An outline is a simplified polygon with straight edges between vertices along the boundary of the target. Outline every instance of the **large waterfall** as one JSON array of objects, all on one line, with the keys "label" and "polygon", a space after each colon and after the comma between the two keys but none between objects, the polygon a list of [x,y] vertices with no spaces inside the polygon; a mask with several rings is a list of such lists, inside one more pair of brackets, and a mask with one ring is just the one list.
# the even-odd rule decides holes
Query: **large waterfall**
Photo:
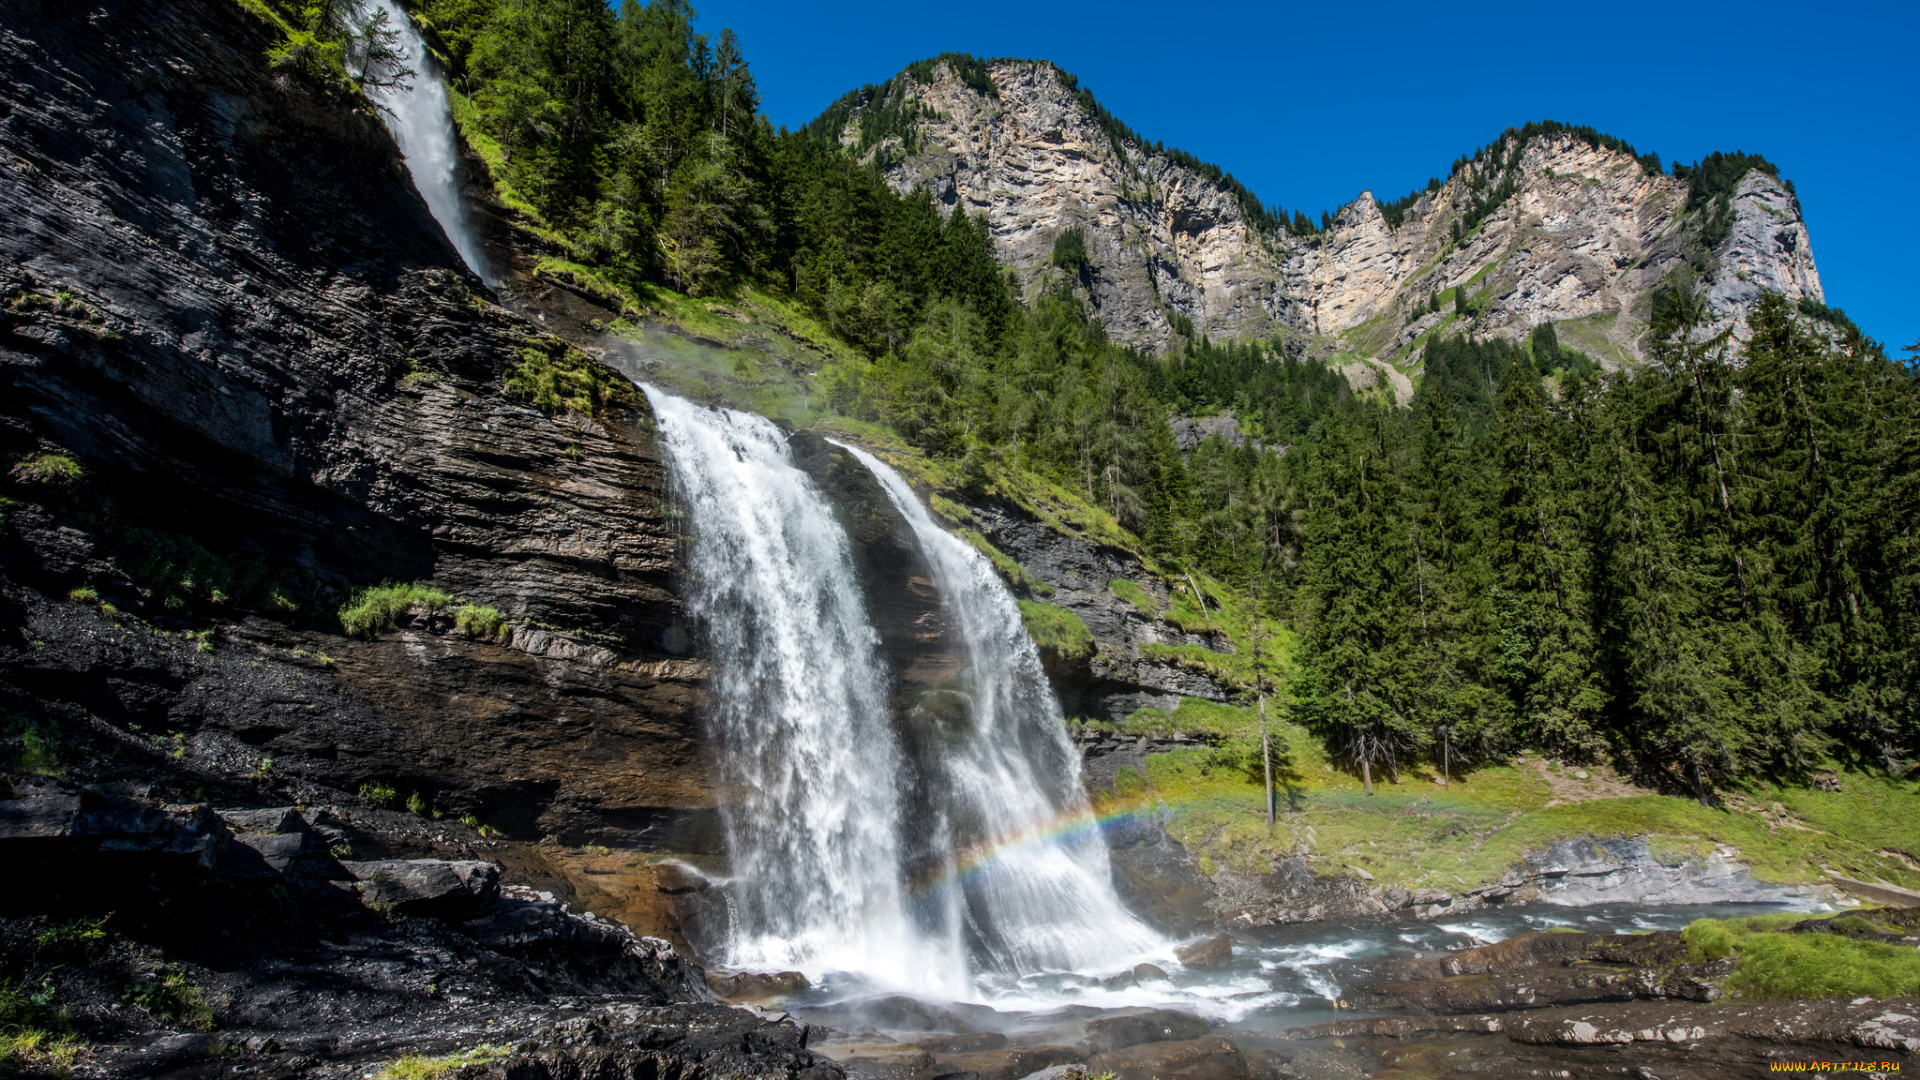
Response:
[{"label": "large waterfall", "polygon": [[712,716],[725,824],[734,873],[728,964],[749,969],[864,972],[889,984],[957,998],[967,989],[966,964],[958,942],[915,925],[901,868],[902,761],[889,719],[886,676],[874,652],[878,640],[865,611],[847,537],[815,483],[793,465],[783,433],[766,419],[747,413],[704,407],[644,386],[655,410],[678,497],[688,511],[693,531],[688,602],[718,670]]},{"label": "large waterfall", "polygon": [[368,94],[381,109],[385,123],[403,154],[415,184],[434,217],[469,269],[484,280],[491,278],[470,214],[459,192],[459,156],[445,86],[424,43],[408,15],[392,0],[363,0],[356,17],[363,27],[379,12],[385,12],[387,26],[396,33],[401,66],[416,72],[407,85],[369,85]]},{"label": "large waterfall", "polygon": [[1105,848],[1078,782],[1078,760],[1017,609],[982,557],[935,524],[896,472],[855,449],[910,525],[971,661],[963,675],[897,716],[847,536],[822,491],[792,462],[784,433],[758,415],[700,406],[647,386],[676,490],[691,525],[689,605],[717,671],[711,721],[732,872],[726,963],[739,968],[850,975],[871,985],[957,999],[1013,991],[1022,978],[1052,972],[1113,970],[1165,945],[1114,896]]}]

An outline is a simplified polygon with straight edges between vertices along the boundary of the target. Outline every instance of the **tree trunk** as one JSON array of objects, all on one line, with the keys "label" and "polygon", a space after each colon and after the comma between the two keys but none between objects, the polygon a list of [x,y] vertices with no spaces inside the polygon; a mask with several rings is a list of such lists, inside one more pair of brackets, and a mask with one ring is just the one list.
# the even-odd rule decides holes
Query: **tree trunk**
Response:
[{"label": "tree trunk", "polygon": [[1448,786],[1450,782],[1450,729],[1443,729],[1443,774],[1441,780],[1441,786]]},{"label": "tree trunk", "polygon": [[1370,796],[1374,794],[1370,768],[1370,762],[1367,758],[1363,756],[1361,761],[1363,774],[1363,781],[1366,794]]},{"label": "tree trunk", "polygon": [[1701,771],[1694,750],[1690,746],[1686,751],[1692,782],[1695,789],[1697,801],[1703,807],[1711,809],[1712,804],[1703,781]]},{"label": "tree trunk", "polygon": [[1274,827],[1275,809],[1267,720],[1264,708],[1265,700],[1263,694],[1259,699],[1259,711],[1261,727],[1261,738],[1267,827],[1270,833]]}]

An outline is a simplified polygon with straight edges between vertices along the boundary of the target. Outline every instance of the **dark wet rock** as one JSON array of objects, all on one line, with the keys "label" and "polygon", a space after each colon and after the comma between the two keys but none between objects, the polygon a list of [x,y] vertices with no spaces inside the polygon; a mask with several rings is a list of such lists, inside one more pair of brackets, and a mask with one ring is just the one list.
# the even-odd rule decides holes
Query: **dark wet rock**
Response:
[{"label": "dark wet rock", "polygon": [[943,1054],[968,1053],[1003,1049],[1009,1041],[1004,1034],[997,1032],[978,1032],[960,1035],[927,1037],[916,1040],[918,1046],[931,1053]]},{"label": "dark wet rock", "polygon": [[476,914],[492,905],[500,896],[499,867],[487,862],[416,859],[340,863],[341,867],[354,878],[354,887],[364,902],[377,909],[393,909],[413,913],[450,916]]},{"label": "dark wet rock", "polygon": [[825,1006],[806,1006],[795,1011],[810,1022],[827,1024],[842,1030],[874,1029],[892,1033],[925,1033],[966,1034],[997,1029],[998,1015],[995,1010],[984,1006],[955,1003],[940,1004],[905,995],[889,995],[860,1001],[841,1002]]},{"label": "dark wet rock", "polygon": [[1092,1074],[1112,1072],[1118,1080],[1249,1080],[1249,1063],[1234,1044],[1223,1038],[1210,1037],[1190,1040],[1146,1043],[1094,1055],[1086,1062]]},{"label": "dark wet rock", "polygon": [[1212,1025],[1197,1017],[1168,1010],[1150,1010],[1089,1020],[1085,1025],[1085,1045],[1090,1053],[1100,1053],[1151,1042],[1198,1039],[1212,1029]]},{"label": "dark wet rock", "polygon": [[1137,981],[1143,982],[1159,980],[1163,981],[1169,978],[1168,973],[1158,966],[1150,963],[1142,963],[1137,965],[1131,970]]},{"label": "dark wet rock", "polygon": [[462,1076],[525,1080],[577,1080],[583,1076],[604,1080],[656,1080],[660,1077],[707,1077],[749,1080],[840,1080],[845,1074],[843,1067],[807,1049],[808,1028],[787,1018],[766,1019],[750,1011],[711,1005],[680,1005],[663,1007],[615,1007],[588,1023],[558,1029],[563,1039],[547,1038],[542,1047],[463,1071]]},{"label": "dark wet rock", "polygon": [[1157,816],[1136,816],[1113,822],[1103,833],[1108,845],[1115,889],[1130,909],[1169,933],[1187,935],[1213,923],[1213,893],[1208,879],[1199,873],[1194,857],[1167,833],[1163,821]]},{"label": "dark wet rock", "polygon": [[723,973],[708,971],[706,976],[707,984],[718,998],[731,1002],[753,1002],[761,1004],[772,1004],[810,989],[811,983],[803,973],[796,971],[774,973],[744,972]]},{"label": "dark wet rock", "polygon": [[953,678],[970,661],[943,605],[929,568],[909,525],[870,471],[849,452],[811,432],[793,432],[788,441],[795,465],[812,477],[831,503],[850,540],[855,567],[864,586],[868,613],[880,638],[880,654],[894,672],[902,690],[915,691],[938,686]]},{"label": "dark wet rock", "polygon": [[1720,982],[1732,969],[1730,960],[1686,964],[1687,946],[1677,932],[1664,931],[1646,935],[1592,935],[1580,933],[1527,933],[1493,944],[1436,957],[1349,964],[1336,969],[1347,1005],[1363,1008],[1399,1008],[1445,1014],[1492,1012],[1664,998],[1708,1002],[1720,998]]},{"label": "dark wet rock", "polygon": [[1086,1070],[1086,1065],[1082,1063],[1067,1063],[1049,1067],[1019,1079],[1022,1080],[1066,1080],[1079,1074],[1084,1074]]},{"label": "dark wet rock", "polygon": [[1110,591],[1109,582],[1122,578],[1132,580],[1164,607],[1167,592],[1130,552],[1060,533],[1018,506],[997,497],[978,496],[965,503],[976,528],[993,545],[1015,561],[1048,591],[1031,596],[1067,609],[1081,618],[1095,638],[1097,650],[1090,659],[1048,669],[1067,715],[1119,721],[1144,706],[1172,710],[1184,696],[1226,701],[1229,691],[1213,676],[1172,661],[1147,657],[1139,647],[1144,644],[1195,645],[1216,649],[1230,647],[1211,635],[1189,634],[1139,609]]},{"label": "dark wet rock", "polygon": [[1226,966],[1231,960],[1233,952],[1230,938],[1224,934],[1214,934],[1193,943],[1176,948],[1175,955],[1186,967],[1198,970],[1214,969]]}]

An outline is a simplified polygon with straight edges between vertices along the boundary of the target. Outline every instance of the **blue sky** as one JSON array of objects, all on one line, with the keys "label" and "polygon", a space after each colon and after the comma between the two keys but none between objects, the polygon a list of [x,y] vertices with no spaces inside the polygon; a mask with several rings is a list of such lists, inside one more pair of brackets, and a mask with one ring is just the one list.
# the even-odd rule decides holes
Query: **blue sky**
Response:
[{"label": "blue sky", "polygon": [[1052,59],[1137,132],[1223,166],[1265,200],[1318,215],[1370,188],[1383,199],[1404,194],[1508,126],[1545,118],[1595,126],[1669,162],[1735,149],[1766,155],[1797,185],[1827,296],[1894,353],[1920,335],[1920,3],[1645,3],[1053,4],[983,0],[961,6],[850,1],[818,6],[772,0],[712,0],[698,5],[702,31],[734,27],[756,72],[766,114],[777,124],[799,126],[848,89],[889,77],[909,62],[945,51]]}]

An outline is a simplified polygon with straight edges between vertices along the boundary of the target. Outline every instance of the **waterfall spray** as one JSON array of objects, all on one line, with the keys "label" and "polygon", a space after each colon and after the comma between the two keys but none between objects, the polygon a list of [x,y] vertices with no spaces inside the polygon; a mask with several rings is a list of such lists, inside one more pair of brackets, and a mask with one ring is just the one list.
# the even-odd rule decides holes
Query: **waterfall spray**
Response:
[{"label": "waterfall spray", "polygon": [[387,85],[374,80],[367,92],[380,108],[386,125],[402,152],[416,186],[432,214],[468,268],[484,280],[492,280],[472,219],[459,191],[459,155],[445,85],[423,41],[408,15],[392,0],[363,0],[356,17],[362,28],[380,12],[385,12],[387,27],[395,33],[400,66],[416,73],[407,85]]}]

